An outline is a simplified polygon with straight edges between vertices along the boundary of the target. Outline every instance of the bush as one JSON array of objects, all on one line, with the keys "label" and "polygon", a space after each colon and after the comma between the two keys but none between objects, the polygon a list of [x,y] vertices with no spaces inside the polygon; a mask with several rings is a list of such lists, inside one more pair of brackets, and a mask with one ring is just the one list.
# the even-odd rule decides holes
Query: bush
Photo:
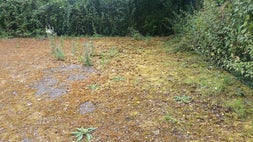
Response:
[{"label": "bush", "polygon": [[17,0],[2,0],[0,3],[0,35],[1,37],[8,36],[14,36],[18,37],[21,36],[23,37],[34,36],[42,33],[42,29],[41,24],[38,17],[39,17],[40,12],[37,10],[38,4],[36,1],[30,0],[21,0],[23,1]]},{"label": "bush", "polygon": [[246,79],[253,79],[253,23],[253,0],[247,0],[243,1],[238,0],[232,1],[234,2],[229,1],[223,2],[220,7],[215,0],[205,0],[203,7],[200,11],[196,11],[192,14],[186,14],[185,19],[178,22],[185,28],[179,28],[178,24],[174,26],[176,32],[177,32],[187,40],[184,40],[185,44],[183,45],[191,45],[187,47],[194,50],[198,53],[206,55],[208,58],[216,64],[238,75],[242,76]]},{"label": "bush", "polygon": [[[142,34],[147,35],[167,35],[172,34],[171,26],[171,22],[173,18],[173,12],[177,13],[180,8],[186,10],[188,6],[193,0],[188,1],[184,0],[168,0],[164,1],[150,0],[105,0],[34,0],[1,0],[0,5],[0,36],[5,36],[8,32],[7,36],[35,36],[43,34],[45,35],[45,27],[52,27],[57,35],[71,35],[69,36],[78,35],[105,35],[109,36],[120,35],[127,35],[127,27],[133,27]],[[197,1],[201,0],[194,0]]]},{"label": "bush", "polygon": [[129,27],[128,30],[129,36],[136,40],[143,40],[144,38],[144,36],[140,33],[139,32],[139,31],[131,27]]}]

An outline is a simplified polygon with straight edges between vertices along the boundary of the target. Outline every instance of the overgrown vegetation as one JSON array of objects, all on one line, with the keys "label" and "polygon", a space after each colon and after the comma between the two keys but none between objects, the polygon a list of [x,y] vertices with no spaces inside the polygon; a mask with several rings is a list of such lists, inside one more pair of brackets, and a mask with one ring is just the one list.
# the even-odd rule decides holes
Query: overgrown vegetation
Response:
[{"label": "overgrown vegetation", "polygon": [[[172,33],[172,19],[174,18],[173,13],[178,13],[180,9],[186,10],[193,1],[193,0],[188,1],[184,0],[167,0],[163,1],[151,0],[106,0],[45,0],[2,0],[0,3],[0,36],[4,37],[9,36],[37,36],[42,34],[46,34],[45,28],[52,28],[57,35],[92,35],[95,37],[101,37],[101,35],[127,35],[129,31],[127,30],[130,28],[134,29],[144,35],[168,35]],[[199,0],[195,2],[197,4]]]},{"label": "overgrown vegetation", "polygon": [[251,0],[239,1],[241,0],[227,1],[219,1],[219,3],[215,0],[204,0],[203,7],[200,11],[196,11],[192,14],[185,14],[185,18],[180,17],[174,27],[175,32],[181,34],[181,42],[179,46],[184,49],[193,50],[200,54],[203,54],[214,63],[224,68],[237,75],[244,77],[245,80],[253,80],[253,22],[252,24],[253,17],[253,1]]}]

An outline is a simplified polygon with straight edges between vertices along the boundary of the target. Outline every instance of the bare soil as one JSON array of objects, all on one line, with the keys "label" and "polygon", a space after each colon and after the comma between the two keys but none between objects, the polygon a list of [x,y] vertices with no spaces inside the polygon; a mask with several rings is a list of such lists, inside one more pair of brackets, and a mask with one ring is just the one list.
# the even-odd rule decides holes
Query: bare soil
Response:
[{"label": "bare soil", "polygon": [[[94,132],[92,141],[97,142],[167,142],[172,141],[176,142],[193,141],[253,141],[252,119],[240,119],[228,108],[223,105],[227,98],[223,96],[233,96],[239,89],[247,96],[252,94],[252,90],[235,79],[230,87],[225,86],[226,91],[218,92],[222,95],[210,95],[215,88],[206,91],[206,96],[197,84],[199,75],[211,78],[218,75],[228,76],[227,72],[212,68],[198,57],[187,53],[168,53],[165,42],[169,38],[153,38],[140,41],[129,38],[110,37],[112,38],[65,38],[63,44],[63,50],[66,56],[64,61],[59,61],[52,55],[49,39],[34,39],[30,38],[0,39],[0,142],[15,141],[38,142],[65,142],[74,141],[75,137],[69,134],[80,127],[88,128],[93,127],[97,128]],[[74,50],[81,52],[85,43],[90,43],[94,45],[94,54],[92,58],[93,67],[83,67],[79,56]],[[177,102],[174,97],[183,95],[188,96],[192,98],[190,103]],[[56,44],[60,45],[59,37]],[[217,77],[218,81],[223,79]],[[89,108],[80,108],[82,106]]]}]

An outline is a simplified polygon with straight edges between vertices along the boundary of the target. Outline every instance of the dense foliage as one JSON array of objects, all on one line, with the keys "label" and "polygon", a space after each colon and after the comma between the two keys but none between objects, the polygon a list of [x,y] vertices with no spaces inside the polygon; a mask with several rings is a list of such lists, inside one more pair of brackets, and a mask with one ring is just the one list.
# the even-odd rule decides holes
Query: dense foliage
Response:
[{"label": "dense foliage", "polygon": [[1,0],[0,5],[0,34],[3,36],[32,36],[44,33],[47,26],[53,28],[58,35],[91,35],[95,34],[110,35],[125,35],[134,30],[146,35],[168,35],[172,33],[172,22],[174,17],[174,13],[178,13],[181,9],[186,10],[194,0],[137,0],[139,1],[133,0]]},{"label": "dense foliage", "polygon": [[189,48],[194,50],[201,54],[203,54],[213,61],[215,63],[230,71],[247,79],[252,80],[253,78],[253,0],[247,0],[219,1],[219,2],[212,0],[205,0],[203,8],[199,11],[197,11],[192,15],[187,14],[186,18],[184,20],[180,19],[179,24],[175,24],[175,31],[181,33],[184,40],[182,40],[181,44],[184,48],[187,44]]}]

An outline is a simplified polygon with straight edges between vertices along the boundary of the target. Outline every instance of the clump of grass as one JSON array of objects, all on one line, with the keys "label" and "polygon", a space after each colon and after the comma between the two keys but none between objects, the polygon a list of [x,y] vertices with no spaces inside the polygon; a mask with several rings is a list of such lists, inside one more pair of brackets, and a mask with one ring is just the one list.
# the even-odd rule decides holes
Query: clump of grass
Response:
[{"label": "clump of grass", "polygon": [[62,60],[62,62],[65,58],[65,56],[63,52],[62,48],[57,47],[54,52],[54,54],[57,59],[58,60]]},{"label": "clump of grass", "polygon": [[131,36],[136,40],[144,40],[145,38],[143,35],[138,32],[136,33],[135,33]]},{"label": "clump of grass", "polygon": [[[196,91],[200,92],[202,95],[207,96],[217,96],[223,94],[225,91],[226,93],[226,85],[223,81],[221,76],[213,73],[207,75],[206,73],[202,73],[197,76],[188,77],[185,81],[185,83],[191,86],[195,86],[196,87]],[[202,70],[203,69],[199,70],[202,71]]]},{"label": "clump of grass", "polygon": [[19,43],[16,43],[16,48],[20,48],[20,47]]},{"label": "clump of grass", "polygon": [[110,63],[110,59],[113,57],[117,56],[119,54],[119,50],[115,47],[110,48],[107,52],[102,53],[102,57],[100,61],[100,63],[103,67],[104,66],[109,63]]},{"label": "clump of grass", "polygon": [[248,115],[252,115],[253,113],[253,103],[248,100],[245,99],[247,98],[239,98],[235,99],[232,99],[228,101],[225,103],[226,107],[230,108],[231,109],[236,113],[239,118],[244,118],[248,116]]},{"label": "clump of grass", "polygon": [[110,62],[110,59],[108,59],[104,57],[102,57],[100,61],[100,63],[103,67],[104,66]]},{"label": "clump of grass", "polygon": [[94,53],[94,45],[91,43],[86,43],[88,44],[84,44],[83,56],[81,56],[81,60],[84,66],[92,66],[93,65],[92,62],[92,57]]},{"label": "clump of grass", "polygon": [[103,35],[96,33],[95,33],[91,36],[94,38],[102,38],[103,36]]},{"label": "clump of grass", "polygon": [[51,53],[54,54],[56,47],[56,41],[53,37],[49,37],[50,45],[51,49]]},{"label": "clump of grass", "polygon": [[58,46],[57,48],[56,41],[53,37],[48,38],[50,39],[50,45],[52,54],[54,55],[57,60],[62,60],[62,62],[65,58],[65,57],[64,53],[62,49],[63,45],[63,39],[61,39],[61,43],[59,48]]},{"label": "clump of grass", "polygon": [[116,49],[118,48],[112,47],[109,51],[108,53],[110,57],[114,57],[118,55],[117,54],[120,52]]},{"label": "clump of grass", "polygon": [[140,32],[132,27],[131,27],[129,28],[128,29],[129,34],[133,39],[138,40],[142,40],[146,38],[140,33],[138,33]]},{"label": "clump of grass", "polygon": [[219,81],[221,82],[214,82],[214,80],[202,80],[200,83],[200,89],[202,93],[202,94],[207,95],[211,95],[209,96],[215,95],[219,95],[223,92],[224,92],[225,87],[223,83],[224,82]]},{"label": "clump of grass", "polygon": [[87,90],[88,89],[93,91],[99,89],[99,85],[97,84],[94,84],[87,86]]},{"label": "clump of grass", "polygon": [[79,47],[77,42],[73,42],[72,40],[71,45],[71,51],[73,55],[76,55],[78,50],[78,46]]},{"label": "clump of grass", "polygon": [[174,37],[169,41],[166,44],[168,54],[169,53],[187,52],[189,52],[193,51],[192,46],[191,48],[191,43],[190,45],[188,40],[190,40],[184,37],[178,37],[176,36]]},{"label": "clump of grass", "polygon": [[117,56],[119,52],[117,48],[115,47],[111,47],[113,48],[109,48],[111,49],[102,55],[108,57],[113,57]]},{"label": "clump of grass", "polygon": [[76,138],[76,142],[80,142],[83,138],[85,135],[86,137],[88,142],[93,138],[91,137],[93,137],[91,133],[95,130],[97,129],[95,128],[88,128],[86,129],[82,127],[80,128],[76,128],[78,129],[74,132],[71,132],[72,135],[75,135]]},{"label": "clump of grass", "polygon": [[224,84],[229,85],[227,86],[232,86],[235,82],[234,76],[233,78],[232,75],[225,75],[223,79]]},{"label": "clump of grass", "polygon": [[165,117],[165,120],[167,120],[174,123],[178,123],[179,122],[176,118],[169,114],[168,113]]},{"label": "clump of grass", "polygon": [[124,80],[124,78],[119,76],[115,76],[117,77],[113,77],[112,80],[116,82],[118,82]]},{"label": "clump of grass", "polygon": [[192,102],[192,98],[190,96],[186,96],[185,95],[181,96],[175,96],[174,99],[176,102],[185,103],[187,104]]},{"label": "clump of grass", "polygon": [[84,66],[92,66],[93,65],[92,62],[91,56],[87,50],[85,50],[82,60]]}]

